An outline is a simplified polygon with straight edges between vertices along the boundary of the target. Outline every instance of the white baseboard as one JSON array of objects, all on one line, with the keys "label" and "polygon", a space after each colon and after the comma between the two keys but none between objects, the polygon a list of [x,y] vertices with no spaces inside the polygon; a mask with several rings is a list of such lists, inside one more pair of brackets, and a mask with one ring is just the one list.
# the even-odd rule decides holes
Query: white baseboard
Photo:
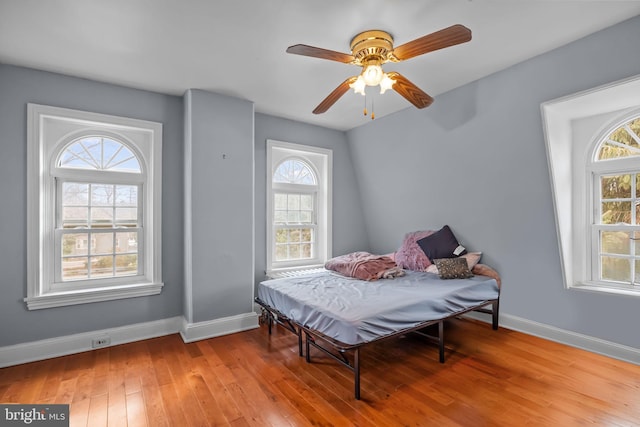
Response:
[{"label": "white baseboard", "polygon": [[92,341],[97,338],[103,338],[108,340],[109,344],[104,347],[128,343],[156,337],[180,333],[184,342],[189,342],[238,332],[258,327],[258,314],[254,312],[189,325],[183,317],[177,317],[107,329],[18,344],[4,347],[0,347],[0,368],[93,350]]},{"label": "white baseboard", "polygon": [[[519,317],[501,313],[499,317],[499,326],[503,327],[563,344],[578,348],[620,360],[640,365],[640,349],[635,348],[611,342],[570,331],[565,330]],[[465,315],[484,322],[491,323],[491,315],[475,312],[471,312]]]},{"label": "white baseboard", "polygon": [[258,320],[258,315],[255,311],[242,314],[203,322],[193,323],[187,323],[186,319],[183,319],[183,324],[180,333],[184,342],[191,342],[252,329],[259,327]]},{"label": "white baseboard", "polygon": [[3,347],[0,347],[0,368],[82,352],[95,349],[92,346],[92,340],[96,338],[108,338],[110,342],[109,346],[121,344],[167,335],[179,332],[182,324],[182,316],[160,320],[130,325],[122,327],[106,329],[42,340]]}]

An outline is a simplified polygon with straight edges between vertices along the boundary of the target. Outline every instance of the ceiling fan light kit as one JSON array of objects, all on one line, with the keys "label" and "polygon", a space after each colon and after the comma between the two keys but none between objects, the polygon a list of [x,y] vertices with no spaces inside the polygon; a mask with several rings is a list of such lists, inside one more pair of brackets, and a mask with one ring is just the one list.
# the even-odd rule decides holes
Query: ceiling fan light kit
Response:
[{"label": "ceiling fan light kit", "polygon": [[433,98],[424,92],[400,73],[394,72],[387,73],[383,71],[382,65],[388,62],[400,62],[433,51],[463,43],[471,40],[471,32],[467,27],[458,24],[419,38],[395,48],[393,38],[389,33],[379,30],[370,30],[357,34],[350,43],[351,55],[348,54],[301,44],[291,46],[287,49],[287,53],[313,57],[351,64],[362,67],[361,73],[357,76],[350,77],[343,82],[313,110],[314,115],[326,112],[350,87],[356,93],[366,95],[365,86],[380,86],[381,95],[388,89],[392,89],[418,108],[425,108],[433,102]]}]

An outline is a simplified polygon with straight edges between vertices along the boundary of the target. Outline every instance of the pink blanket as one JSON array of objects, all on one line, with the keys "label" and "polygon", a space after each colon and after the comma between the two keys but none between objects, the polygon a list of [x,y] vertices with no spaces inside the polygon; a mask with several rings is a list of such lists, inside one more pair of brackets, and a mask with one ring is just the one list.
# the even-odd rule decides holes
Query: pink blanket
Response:
[{"label": "pink blanket", "polygon": [[368,281],[375,280],[382,278],[391,278],[404,275],[404,271],[396,264],[394,260],[387,256],[369,254],[371,253],[360,251],[362,252],[355,252],[336,257],[331,259],[325,263],[325,268],[339,273],[346,276]]}]

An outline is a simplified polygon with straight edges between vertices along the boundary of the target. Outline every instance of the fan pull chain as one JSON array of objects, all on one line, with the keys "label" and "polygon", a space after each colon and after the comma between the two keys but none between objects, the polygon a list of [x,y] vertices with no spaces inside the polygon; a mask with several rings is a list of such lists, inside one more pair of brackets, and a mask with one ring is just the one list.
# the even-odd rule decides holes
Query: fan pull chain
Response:
[{"label": "fan pull chain", "polygon": [[368,112],[367,113],[366,102],[366,93],[365,91],[364,102],[364,110],[363,112],[364,116],[367,116]]},{"label": "fan pull chain", "polygon": [[371,106],[371,119],[373,120],[375,119],[374,104],[374,99],[372,99]]}]

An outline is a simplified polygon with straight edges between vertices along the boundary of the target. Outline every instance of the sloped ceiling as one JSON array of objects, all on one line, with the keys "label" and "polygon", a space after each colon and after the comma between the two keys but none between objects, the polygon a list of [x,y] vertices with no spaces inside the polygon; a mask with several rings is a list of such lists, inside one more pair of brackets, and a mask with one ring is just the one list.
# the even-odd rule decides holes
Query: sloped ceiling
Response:
[{"label": "sloped ceiling", "polygon": [[[416,0],[126,0],[0,0],[0,62],[29,67],[180,96],[189,88],[202,89],[254,101],[256,111],[345,131],[370,121],[362,113],[364,98],[349,91],[324,115],[310,113],[338,84],[360,71],[356,66],[284,53],[288,46],[301,43],[349,53],[349,42],[354,35],[364,30],[381,29],[391,33],[398,45],[457,23],[472,29],[473,41],[394,64],[387,64],[384,70],[400,72],[437,100],[437,95],[640,14],[640,1]],[[366,98],[374,102],[376,118],[413,106],[392,90],[381,96],[371,87]]]}]

